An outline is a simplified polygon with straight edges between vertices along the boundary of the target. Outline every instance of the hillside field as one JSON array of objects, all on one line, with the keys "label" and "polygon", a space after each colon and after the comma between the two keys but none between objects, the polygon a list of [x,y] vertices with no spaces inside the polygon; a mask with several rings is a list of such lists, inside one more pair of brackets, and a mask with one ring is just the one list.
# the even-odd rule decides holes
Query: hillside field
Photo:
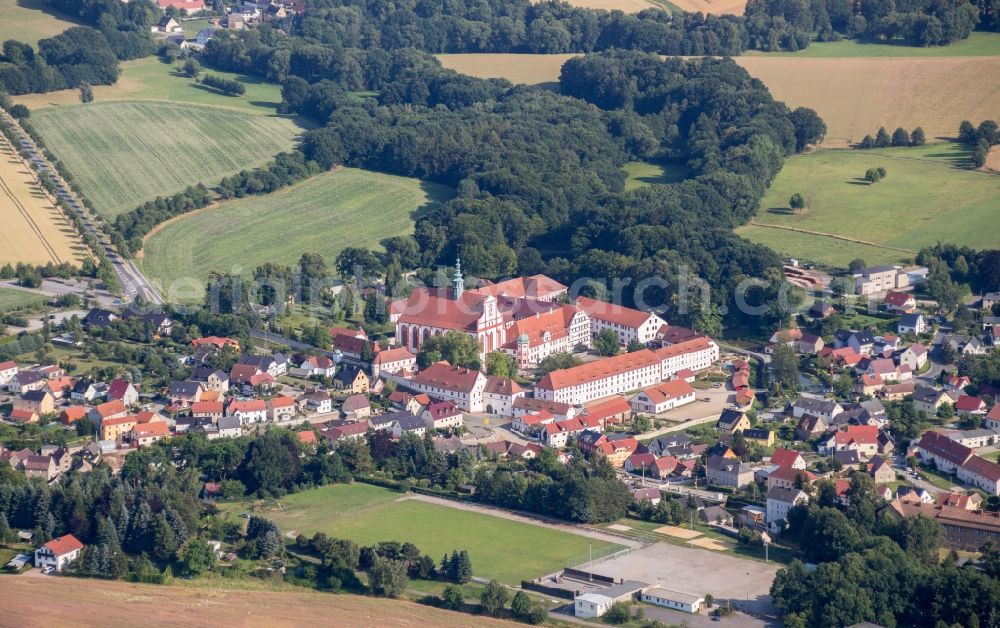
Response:
[{"label": "hillside field", "polygon": [[[179,71],[180,62],[168,63],[158,57],[151,56],[145,58],[120,62],[120,79],[112,86],[93,86],[94,103],[127,100],[156,100],[231,108],[250,113],[265,115],[274,114],[281,100],[280,85],[267,82],[257,77],[206,69],[202,72],[245,83],[246,93],[241,96],[229,96],[204,87]],[[78,89],[68,89],[40,94],[30,94],[12,97],[15,102],[26,105],[33,111],[49,107],[80,105]]]},{"label": "hillside field", "polygon": [[[809,58],[787,55],[735,57],[735,61],[765,83],[775,97],[792,107],[804,106],[815,109],[827,124],[826,147],[843,147],[884,126],[891,130],[901,125],[910,130],[921,125],[929,138],[955,136],[960,121],[967,119],[977,121],[1000,116],[1000,57],[876,57]],[[562,64],[573,55],[447,54],[438,56],[444,67],[475,76],[506,78],[516,83],[551,85],[557,81]]]},{"label": "hillside field", "polygon": [[212,270],[229,271],[238,265],[248,274],[258,265],[268,262],[295,264],[304,252],[320,253],[330,262],[346,246],[365,246],[376,249],[384,238],[412,233],[414,218],[422,209],[450,198],[452,191],[448,188],[407,178],[353,169],[342,169],[322,174],[274,194],[229,201],[170,221],[147,238],[141,262],[144,273],[153,280],[162,280],[165,289],[179,278],[194,278],[203,282]]},{"label": "hillside field", "polygon": [[[614,545],[566,532],[495,516],[403,498],[401,494],[383,488],[355,483],[348,485],[330,485],[286,496],[275,507],[260,506],[250,512],[275,520],[285,535],[290,533],[312,535],[320,530],[333,538],[349,539],[365,546],[382,541],[411,542],[438,562],[441,556],[456,549],[468,550],[476,577],[494,578],[509,584],[551,573],[565,567],[567,560],[586,555],[592,542],[595,556]],[[250,506],[244,502],[224,505],[228,512],[236,513],[248,510]]]},{"label": "hillside field", "polygon": [[[329,624],[351,628],[366,628],[370,626],[461,628],[470,624],[471,616],[404,601],[342,594],[333,594],[290,588],[280,591],[268,590],[263,582],[255,588],[253,582],[235,581],[232,588],[195,581],[176,581],[171,587],[102,580],[39,575],[37,571],[29,575],[0,577],[0,597],[3,601],[3,624],[31,628],[127,626],[133,627],[198,626],[209,628],[256,627],[274,628]],[[477,616],[474,620],[477,625],[490,626],[512,625],[486,616]]]},{"label": "hillside field", "polygon": [[24,163],[4,136],[0,135],[0,226],[0,264],[23,262],[39,264],[68,262],[78,264],[88,255],[87,250],[75,228],[59,208],[50,202],[29,166]]},{"label": "hillside field", "polygon": [[36,46],[38,40],[54,36],[73,26],[77,25],[71,16],[58,14],[50,9],[40,0],[0,0],[0,42],[13,39]]},{"label": "hillside field", "polygon": [[[754,223],[736,230],[738,234],[766,245],[785,255],[842,268],[855,258],[863,258],[869,265],[911,259],[920,248],[940,241],[978,248],[1000,247],[1000,232],[994,227],[1000,200],[1000,177],[961,168],[969,161],[966,149],[950,142],[917,148],[885,149],[873,151],[849,150],[827,150],[790,157],[766,194]],[[871,186],[862,180],[866,169],[881,166],[887,170],[887,179]],[[798,191],[807,199],[807,209],[793,215],[787,207],[790,196]]]},{"label": "hillside field", "polygon": [[968,38],[946,46],[932,46],[924,47],[846,39],[836,42],[811,42],[807,49],[795,52],[766,52],[751,50],[745,52],[745,56],[758,56],[788,58],[831,57],[920,57],[924,58],[966,56],[991,56],[1000,55],[1000,33],[974,31]]},{"label": "hillside field", "polygon": [[222,178],[246,168],[263,165],[279,152],[292,148],[300,128],[289,118],[253,115],[220,108],[160,102],[123,101],[41,109],[32,114],[31,120],[53,154],[63,162],[100,214],[109,219],[157,196],[170,195],[200,181],[212,187]]}]

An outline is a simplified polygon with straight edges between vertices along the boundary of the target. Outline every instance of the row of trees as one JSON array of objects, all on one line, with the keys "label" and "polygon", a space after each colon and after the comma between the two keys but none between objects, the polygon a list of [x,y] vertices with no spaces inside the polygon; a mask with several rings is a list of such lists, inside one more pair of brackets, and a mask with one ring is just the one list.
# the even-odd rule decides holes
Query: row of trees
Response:
[{"label": "row of trees", "polygon": [[976,168],[981,168],[986,164],[991,147],[1000,144],[1000,128],[994,120],[983,120],[978,127],[974,127],[972,123],[966,120],[961,123],[959,131],[959,140],[973,147],[972,161]]},{"label": "row of trees", "polygon": [[246,92],[245,85],[241,82],[236,80],[228,79],[217,75],[207,74],[200,79],[201,84],[210,87],[227,95],[234,96],[242,95]]},{"label": "row of trees", "polygon": [[862,149],[880,148],[889,147],[923,146],[926,142],[926,138],[924,130],[920,127],[916,127],[911,133],[898,126],[891,136],[884,127],[880,127],[875,136],[866,135],[856,147]]}]

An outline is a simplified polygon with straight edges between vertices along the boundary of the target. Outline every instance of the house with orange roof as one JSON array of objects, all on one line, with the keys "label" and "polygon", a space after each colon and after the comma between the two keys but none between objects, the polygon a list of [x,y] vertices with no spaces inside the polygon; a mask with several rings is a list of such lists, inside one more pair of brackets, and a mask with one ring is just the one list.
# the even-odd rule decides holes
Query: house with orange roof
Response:
[{"label": "house with orange roof", "polygon": [[95,425],[100,425],[103,420],[111,418],[118,418],[128,415],[128,410],[124,404],[119,400],[102,403],[92,408],[88,412],[88,416]]},{"label": "house with orange roof", "polygon": [[488,381],[486,376],[479,371],[462,367],[453,367],[444,360],[430,365],[425,369],[416,374],[409,382],[409,387],[418,392],[423,393],[440,400],[451,400],[460,408],[468,412],[484,412],[484,392]]},{"label": "house with orange roof", "polygon": [[957,469],[956,473],[959,479],[966,484],[974,486],[992,495],[1000,495],[1000,465],[978,455],[972,455]]},{"label": "house with orange roof", "polygon": [[81,405],[72,405],[64,408],[60,414],[60,421],[65,425],[71,425],[80,420],[86,419],[87,415],[87,409]]},{"label": "house with orange roof", "polygon": [[848,347],[836,348],[826,347],[820,350],[818,356],[818,363],[824,368],[844,368],[856,366],[862,360],[862,355],[856,351],[853,347],[847,346]]},{"label": "house with orange roof", "polygon": [[550,412],[546,410],[539,410],[538,412],[525,414],[515,418],[511,424],[511,429],[522,434],[534,437],[538,437],[545,425],[556,422],[557,418]]},{"label": "house with orange roof", "polygon": [[214,336],[192,339],[192,345],[196,350],[204,346],[213,346],[218,349],[222,349],[228,346],[232,348],[236,351],[240,351],[240,344],[236,339]]},{"label": "house with orange roof", "polygon": [[265,401],[260,399],[252,400],[235,400],[230,402],[226,412],[227,416],[233,416],[238,417],[243,425],[266,422],[267,416],[267,406]]},{"label": "house with orange roof", "polygon": [[906,292],[888,291],[883,299],[889,311],[904,313],[912,313],[916,308],[916,300],[912,294]]},{"label": "house with orange roof", "polygon": [[580,414],[584,416],[594,417],[601,421],[603,427],[604,426],[619,424],[631,418],[632,412],[632,408],[628,401],[622,396],[618,395],[593,403],[586,406]]},{"label": "house with orange roof", "polygon": [[14,377],[19,371],[18,365],[13,361],[4,361],[0,363],[0,387],[4,387],[8,385]]},{"label": "house with orange roof", "polygon": [[224,405],[222,401],[199,401],[191,404],[191,415],[196,418],[210,419],[213,423],[218,421],[224,414]]},{"label": "house with orange roof", "polygon": [[859,394],[867,396],[873,396],[885,387],[885,383],[881,375],[864,373],[861,376],[857,385],[857,390]]},{"label": "house with orange roof", "polygon": [[410,377],[417,371],[416,356],[405,347],[392,348],[384,349],[376,354],[372,362],[372,374],[374,378],[378,378],[382,373],[387,373],[397,375],[404,377]]},{"label": "house with orange roof", "polygon": [[984,427],[991,429],[996,429],[1000,428],[1000,403],[996,403],[993,407],[986,415],[984,418]]},{"label": "house with orange roof", "polygon": [[293,398],[285,396],[276,396],[268,401],[269,414],[271,421],[280,422],[291,420],[296,414],[296,404]]},{"label": "house with orange roof", "polygon": [[12,422],[23,424],[36,423],[40,421],[39,415],[35,410],[28,409],[15,408],[11,410],[9,417]]},{"label": "house with orange roof", "polygon": [[61,571],[68,565],[78,558],[85,545],[70,533],[46,543],[34,552],[34,565],[40,569],[52,568],[56,571]]},{"label": "house with orange roof", "polygon": [[807,465],[805,460],[801,453],[796,451],[785,448],[776,448],[770,458],[771,464],[781,467],[804,470]]},{"label": "house with orange roof", "polygon": [[576,305],[590,316],[592,338],[605,329],[613,330],[619,337],[620,344],[624,346],[633,341],[637,341],[644,344],[649,343],[655,340],[658,332],[667,322],[654,313],[629,308],[586,297],[581,296],[576,299]]},{"label": "house with orange roof", "polygon": [[844,429],[835,432],[826,440],[819,445],[820,453],[828,455],[841,451],[857,451],[860,460],[866,460],[878,453],[879,441],[879,428],[875,426],[863,425],[851,425]]},{"label": "house with orange roof", "polygon": [[131,431],[131,441],[138,447],[148,446],[158,441],[170,436],[169,426],[164,422],[158,421],[141,424],[136,424]]},{"label": "house with orange roof", "polygon": [[660,414],[695,401],[695,390],[686,382],[682,380],[673,380],[659,383],[644,389],[628,401],[634,412],[642,412],[650,414]]},{"label": "house with orange roof", "polygon": [[536,366],[547,357],[555,353],[572,352],[576,346],[591,347],[591,321],[587,313],[580,308],[569,305],[564,305],[544,311],[536,311],[533,315],[518,319],[508,324],[506,332],[507,342],[502,346],[503,350],[514,357],[519,368],[523,369]]},{"label": "house with orange roof", "polygon": [[315,433],[312,429],[303,431],[296,432],[296,437],[298,438],[300,445],[310,447],[315,447],[318,441]]},{"label": "house with orange roof", "polygon": [[767,477],[767,486],[769,489],[776,486],[786,488],[795,488],[796,483],[801,482],[806,485],[810,484],[816,480],[817,476],[810,472],[804,469],[797,469],[790,467],[780,467],[770,473]]},{"label": "house with orange roof", "polygon": [[54,399],[61,399],[66,395],[71,392],[76,383],[76,378],[70,377],[60,377],[48,380],[46,384],[47,388],[52,395]]}]

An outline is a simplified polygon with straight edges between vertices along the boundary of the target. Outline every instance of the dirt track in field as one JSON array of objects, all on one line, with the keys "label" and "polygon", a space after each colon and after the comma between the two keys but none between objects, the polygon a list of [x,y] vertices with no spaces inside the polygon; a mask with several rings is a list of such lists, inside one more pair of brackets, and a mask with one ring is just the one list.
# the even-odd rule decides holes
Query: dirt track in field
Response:
[{"label": "dirt track in field", "polygon": [[148,626],[196,626],[210,628],[233,628],[237,626],[260,626],[269,628],[323,625],[349,627],[412,627],[425,626],[459,628],[470,625],[499,626],[511,624],[483,617],[450,612],[408,602],[355,596],[303,591],[232,590],[218,588],[168,585],[159,586],[42,575],[34,571],[24,575],[0,577],[0,624],[7,626],[54,628],[58,627],[117,626],[136,628]]},{"label": "dirt track in field", "polygon": [[[920,125],[929,138],[954,136],[961,121],[967,119],[975,121],[1000,118],[1000,57],[904,58],[900,57],[810,58],[744,56],[735,58],[736,62],[765,83],[775,97],[793,108],[803,106],[815,109],[828,125],[826,147],[841,147],[857,141],[884,125],[890,132],[899,125],[911,130]],[[571,55],[466,54],[438,56],[445,67],[480,77],[503,77],[515,82],[533,84],[557,82],[561,66]]]}]

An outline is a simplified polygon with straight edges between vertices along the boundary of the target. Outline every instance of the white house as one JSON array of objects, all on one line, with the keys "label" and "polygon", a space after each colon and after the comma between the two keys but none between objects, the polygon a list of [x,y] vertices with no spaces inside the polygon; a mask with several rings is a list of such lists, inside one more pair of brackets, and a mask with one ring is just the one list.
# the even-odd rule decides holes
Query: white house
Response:
[{"label": "white house", "polygon": [[19,369],[16,363],[12,361],[7,361],[5,362],[0,362],[0,386],[7,386],[14,377],[18,373]]},{"label": "white house", "polygon": [[238,417],[243,425],[257,423],[265,422],[267,418],[267,406],[264,400],[255,400],[241,401],[237,400],[230,403],[227,409],[227,416],[234,416]]},{"label": "white house", "polygon": [[307,394],[303,397],[308,408],[312,411],[319,414],[325,414],[333,412],[332,399],[330,394],[324,391],[317,391],[312,393]]},{"label": "white house", "polygon": [[683,380],[672,380],[674,381],[663,382],[645,389],[631,399],[629,403],[633,411],[657,414],[668,411],[695,401],[695,390],[690,384]]},{"label": "white house", "polygon": [[239,417],[235,416],[228,416],[220,418],[217,423],[218,431],[218,436],[222,438],[237,438],[241,436],[243,432],[242,427],[242,423]]},{"label": "white house", "polygon": [[659,587],[652,587],[643,591],[640,597],[641,601],[659,606],[694,614],[700,612],[705,605],[705,601],[704,597],[696,595],[678,592]]},{"label": "white house", "polygon": [[644,344],[654,341],[658,330],[667,323],[654,313],[637,310],[581,296],[577,298],[577,306],[585,312],[590,318],[592,336],[596,336],[599,332],[605,329],[610,329],[619,335],[620,344],[625,345],[635,340]]},{"label": "white house", "polygon": [[435,429],[447,429],[461,427],[463,426],[463,413],[454,403],[450,401],[433,403],[426,407],[421,415],[428,428]]},{"label": "white house", "polygon": [[481,372],[461,367],[454,367],[445,362],[439,362],[429,366],[411,379],[408,386],[420,393],[425,393],[436,399],[454,401],[458,407],[468,412],[484,412],[484,392],[487,382],[487,377]]},{"label": "white house", "polygon": [[405,347],[397,347],[399,348],[385,349],[378,352],[375,356],[372,362],[372,374],[375,378],[379,377],[382,372],[387,373],[410,377],[417,371],[416,356]]},{"label": "white house", "polygon": [[898,333],[903,334],[911,333],[912,334],[919,334],[924,333],[927,329],[927,323],[922,313],[908,313],[901,316],[897,326]]},{"label": "white house", "polygon": [[612,598],[598,593],[586,593],[575,598],[574,603],[574,615],[579,618],[594,618],[603,616],[611,607],[615,601]]},{"label": "white house", "polygon": [[525,391],[514,379],[489,376],[483,393],[483,399],[486,413],[504,416],[514,416],[514,405],[517,400],[525,397]]},{"label": "white house", "polygon": [[798,489],[779,486],[774,486],[767,492],[766,509],[766,522],[770,530],[774,532],[780,531],[790,509],[798,504],[808,502],[808,495],[803,491]]},{"label": "white house", "polygon": [[71,534],[50,541],[35,551],[35,566],[43,569],[51,567],[60,572],[63,568],[77,559],[84,546],[78,539]]}]

